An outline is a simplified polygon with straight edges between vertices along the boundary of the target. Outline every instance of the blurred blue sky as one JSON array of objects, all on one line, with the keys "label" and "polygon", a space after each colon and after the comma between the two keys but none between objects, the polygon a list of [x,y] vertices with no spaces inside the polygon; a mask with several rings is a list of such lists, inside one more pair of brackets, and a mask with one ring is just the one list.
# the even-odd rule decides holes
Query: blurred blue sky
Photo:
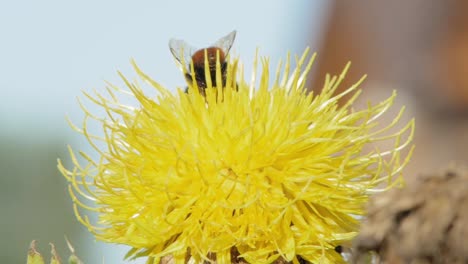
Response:
[{"label": "blurred blue sky", "polygon": [[[316,1],[301,0],[295,1],[264,0],[254,1],[136,1],[108,0],[94,1],[90,0],[74,1],[54,0],[20,1],[1,1],[0,7],[0,90],[2,99],[0,105],[0,124],[3,134],[18,135],[27,135],[26,140],[39,140],[59,134],[74,135],[63,117],[68,114],[76,122],[80,121],[81,112],[76,101],[82,90],[104,90],[106,80],[121,85],[116,71],[120,69],[125,75],[134,76],[129,61],[133,57],[142,69],[166,87],[184,86],[184,80],[168,49],[168,40],[173,37],[180,38],[197,47],[204,47],[235,29],[238,33],[231,54],[238,55],[245,66],[246,76],[250,76],[251,62],[256,49],[260,47],[260,54],[270,56],[273,66],[290,51],[294,54],[301,54],[307,45],[311,46],[312,51],[317,50],[320,27],[327,14],[326,0]],[[104,263],[120,263],[124,252],[116,254],[98,253],[96,263],[102,263],[102,254],[106,255]]]},{"label": "blurred blue sky", "polygon": [[3,1],[0,5],[0,87],[3,100],[0,105],[1,121],[21,126],[25,118],[28,124],[40,129],[46,123],[60,129],[64,127],[63,116],[79,110],[76,104],[76,96],[81,94],[81,90],[101,89],[105,80],[119,83],[116,70],[129,74],[133,73],[129,63],[129,58],[134,58],[142,68],[167,87],[182,86],[184,81],[168,50],[168,40],[173,37],[184,39],[195,46],[202,47],[213,42],[235,28],[238,32],[232,53],[239,55],[246,66],[246,74],[257,46],[262,55],[270,55],[273,65],[290,50],[294,53],[301,53],[314,32],[318,31],[322,17],[326,14],[326,5],[321,1],[231,1],[124,1],[120,0],[82,1],[45,0],[41,1]]}]

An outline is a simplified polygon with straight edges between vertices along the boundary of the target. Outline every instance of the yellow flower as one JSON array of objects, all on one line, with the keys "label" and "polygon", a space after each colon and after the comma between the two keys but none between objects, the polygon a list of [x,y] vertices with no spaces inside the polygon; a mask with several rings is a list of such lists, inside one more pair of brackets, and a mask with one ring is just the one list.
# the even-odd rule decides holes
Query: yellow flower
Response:
[{"label": "yellow flower", "polygon": [[[85,165],[69,149],[75,167],[70,170],[65,169],[60,161],[58,167],[70,183],[70,193],[74,202],[77,217],[99,240],[132,246],[129,257],[148,256],[150,262],[158,263],[161,258],[170,256],[178,263],[184,263],[189,255],[196,263],[216,257],[218,263],[230,263],[232,248],[250,263],[270,263],[280,258],[297,263],[300,258],[315,263],[341,263],[344,259],[333,249],[355,237],[364,206],[370,194],[386,180],[389,188],[396,183],[410,155],[400,161],[400,151],[411,142],[415,122],[410,122],[397,132],[388,132],[398,121],[402,112],[385,128],[377,128],[377,119],[393,104],[395,93],[385,101],[358,111],[350,107],[361,92],[357,88],[363,79],[342,93],[334,95],[347,69],[339,77],[327,78],[321,94],[309,93],[305,87],[305,77],[309,71],[314,57],[308,59],[306,51],[290,74],[289,55],[284,68],[278,67],[274,84],[269,84],[269,59],[261,59],[262,71],[256,86],[255,73],[249,84],[244,80],[237,59],[228,64],[226,88],[212,88],[209,82],[205,98],[199,94],[197,89],[189,89],[188,95],[179,89],[176,95],[171,93],[133,65],[139,77],[156,89],[158,96],[154,98],[145,95],[138,83],[132,83],[122,76],[130,92],[111,85],[108,90],[110,100],[100,95],[86,97],[105,110],[107,117],[97,117],[84,108],[86,117],[82,128],[74,127],[85,136],[101,157],[94,161],[87,154],[81,153]],[[120,103],[114,91],[130,94],[140,102],[137,108]],[[87,129],[87,119],[94,119],[101,123],[104,137],[92,136]],[[385,151],[378,151],[373,143],[383,140],[394,140],[394,147]],[[82,209],[96,211],[100,217],[97,223],[92,223],[81,213]],[[354,95],[343,105],[338,104],[338,100],[349,93]],[[95,209],[79,199],[88,198],[95,202]],[[99,147],[95,140],[102,141],[105,147]]]}]

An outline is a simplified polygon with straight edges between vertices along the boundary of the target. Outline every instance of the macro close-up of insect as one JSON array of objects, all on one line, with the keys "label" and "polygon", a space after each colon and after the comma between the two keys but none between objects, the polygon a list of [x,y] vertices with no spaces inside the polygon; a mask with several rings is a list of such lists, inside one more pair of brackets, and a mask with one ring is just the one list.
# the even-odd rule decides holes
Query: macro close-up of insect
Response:
[{"label": "macro close-up of insect", "polygon": [[[193,47],[183,40],[177,39],[171,39],[169,42],[169,47],[173,55],[181,67],[185,67],[185,77],[189,85],[194,80],[196,81],[200,94],[205,95],[205,90],[207,87],[207,82],[205,72],[205,53],[207,59],[212,85],[217,87],[216,78],[216,66],[217,56],[219,56],[220,68],[221,68],[222,86],[224,87],[226,83],[227,57],[232,46],[236,35],[236,31],[232,31],[227,35],[223,37],[208,47],[200,49],[193,48]],[[193,64],[194,76],[191,75],[191,63]],[[188,88],[186,90],[187,93]]]}]

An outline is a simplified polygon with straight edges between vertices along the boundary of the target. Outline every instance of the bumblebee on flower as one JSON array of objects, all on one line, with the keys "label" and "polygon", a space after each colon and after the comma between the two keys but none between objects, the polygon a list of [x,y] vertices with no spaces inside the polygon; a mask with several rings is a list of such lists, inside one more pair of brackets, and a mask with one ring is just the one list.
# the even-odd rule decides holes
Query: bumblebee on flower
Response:
[{"label": "bumblebee on flower", "polygon": [[[415,122],[410,122],[400,131],[390,135],[385,134],[396,122],[376,131],[377,118],[391,106],[395,98],[395,92],[383,102],[359,111],[352,110],[351,106],[360,93],[358,87],[362,80],[342,93],[334,94],[347,69],[338,77],[328,78],[320,94],[309,93],[305,86],[305,77],[311,68],[314,56],[309,57],[306,50],[291,73],[289,57],[283,69],[279,67],[273,84],[269,84],[269,65],[267,57],[260,59],[261,71],[258,87],[253,80],[249,85],[243,78],[238,60],[226,57],[226,69],[222,69],[218,50],[213,82],[206,51],[204,69],[206,88],[199,91],[200,78],[193,66],[184,73],[192,78],[187,94],[180,90],[174,95],[132,63],[139,77],[157,90],[158,98],[151,98],[144,94],[140,86],[123,78],[128,88],[140,105],[135,108],[119,103],[113,93],[128,91],[112,86],[110,99],[98,95],[91,100],[106,110],[108,116],[102,118],[93,116],[87,112],[87,118],[94,118],[103,124],[105,149],[97,148],[100,160],[92,160],[84,153],[85,165],[80,164],[70,148],[74,168],[66,169],[59,160],[59,169],[68,180],[78,219],[100,240],[132,246],[129,257],[148,257],[148,263],[160,263],[161,259],[169,258],[176,263],[215,261],[219,263],[235,263],[241,260],[250,263],[271,263],[281,260],[293,262],[306,261],[313,263],[343,263],[343,257],[333,249],[355,237],[359,223],[357,216],[364,215],[363,208],[371,192],[385,181],[390,183],[388,188],[395,184],[408,158],[400,158],[400,150],[410,145]],[[395,139],[395,147],[386,151],[365,152],[363,148],[374,142]],[[98,213],[98,223],[91,223],[82,210],[91,210]],[[96,137],[88,133],[86,123],[80,130],[94,147]],[[92,208],[81,202],[82,197],[95,200],[96,207]],[[345,94],[355,94],[343,106],[337,103]]]}]

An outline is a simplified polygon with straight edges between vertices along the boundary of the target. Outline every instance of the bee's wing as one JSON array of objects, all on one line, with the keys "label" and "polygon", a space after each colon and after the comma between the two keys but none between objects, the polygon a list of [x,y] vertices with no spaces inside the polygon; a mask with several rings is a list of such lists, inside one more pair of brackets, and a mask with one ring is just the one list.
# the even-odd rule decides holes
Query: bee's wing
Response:
[{"label": "bee's wing", "polygon": [[232,46],[235,39],[236,33],[236,31],[234,30],[227,35],[221,38],[212,45],[212,46],[220,48],[225,54],[227,56]]},{"label": "bee's wing", "polygon": [[196,50],[197,49],[193,47],[187,43],[183,40],[177,39],[171,39],[169,42],[169,46],[170,50],[174,57],[180,64],[180,65],[186,69],[190,72],[190,64],[192,59],[192,55]]}]

